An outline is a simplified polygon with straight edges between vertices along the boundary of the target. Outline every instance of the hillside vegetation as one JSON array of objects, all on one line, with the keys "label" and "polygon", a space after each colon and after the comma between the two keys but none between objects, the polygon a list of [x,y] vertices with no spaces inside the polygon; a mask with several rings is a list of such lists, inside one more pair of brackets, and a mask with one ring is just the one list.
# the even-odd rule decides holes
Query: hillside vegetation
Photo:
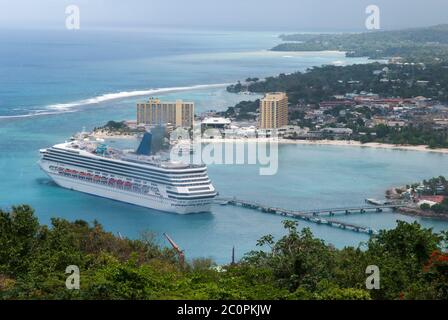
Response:
[{"label": "hillside vegetation", "polygon": [[[9,212],[0,211],[0,299],[7,299],[448,299],[448,257],[446,253],[447,233],[438,234],[415,223],[399,222],[395,230],[383,231],[370,239],[363,250],[350,247],[339,250],[314,237],[309,229],[298,230],[296,222],[284,221],[285,235],[276,241],[270,234],[263,237],[258,242],[259,250],[247,253],[242,260],[234,265],[218,267],[209,259],[196,259],[180,266],[174,252],[157,244],[152,236],[147,236],[140,240],[123,239],[105,231],[97,221],[90,225],[83,221],[68,222],[62,219],[52,219],[51,227],[40,225],[30,206],[17,206]],[[377,290],[366,290],[366,269],[367,265],[377,265],[380,270],[381,288]],[[65,270],[68,265],[77,265],[80,270],[80,290],[68,290],[65,286],[66,277]]]},{"label": "hillside vegetation", "polygon": [[428,62],[433,62],[446,61],[448,52],[448,24],[422,28],[416,28],[403,30],[389,31],[375,31],[360,33],[326,34],[300,34],[280,35],[281,39],[287,42],[278,45],[271,50],[276,51],[315,51],[332,50],[345,51],[348,57],[362,57],[366,56],[375,59],[397,56],[402,57],[409,61]]},{"label": "hillside vegetation", "polygon": [[[324,100],[332,100],[334,95],[343,95],[347,93],[372,92],[384,97],[396,97],[409,98],[421,96],[448,103],[448,65],[443,64],[419,65],[403,65],[370,63],[345,66],[326,65],[321,67],[314,67],[304,72],[296,72],[289,74],[283,74],[273,77],[268,77],[262,81],[252,82],[245,85],[238,83],[227,87],[228,92],[238,92],[247,90],[251,92],[261,93],[278,91],[287,92],[289,102],[295,104],[299,102],[310,103],[318,103]],[[374,74],[375,71],[383,71],[387,66],[387,70],[378,74]],[[422,86],[418,81],[428,81]],[[383,79],[388,79],[387,83]]]}]

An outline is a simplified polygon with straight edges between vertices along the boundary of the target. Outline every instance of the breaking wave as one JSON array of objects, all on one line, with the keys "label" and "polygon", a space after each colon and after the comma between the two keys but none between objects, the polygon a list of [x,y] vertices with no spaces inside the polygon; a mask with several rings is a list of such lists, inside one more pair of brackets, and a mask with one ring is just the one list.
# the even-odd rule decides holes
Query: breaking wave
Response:
[{"label": "breaking wave", "polygon": [[219,88],[228,86],[230,83],[222,83],[220,84],[211,84],[176,87],[161,88],[144,90],[126,91],[114,93],[109,93],[91,98],[75,101],[74,102],[55,104],[49,105],[39,110],[34,110],[26,114],[12,115],[0,116],[0,119],[23,118],[57,114],[76,111],[76,108],[79,107],[97,104],[113,100],[117,100],[126,98],[150,95],[172,92],[196,90],[200,89]]}]

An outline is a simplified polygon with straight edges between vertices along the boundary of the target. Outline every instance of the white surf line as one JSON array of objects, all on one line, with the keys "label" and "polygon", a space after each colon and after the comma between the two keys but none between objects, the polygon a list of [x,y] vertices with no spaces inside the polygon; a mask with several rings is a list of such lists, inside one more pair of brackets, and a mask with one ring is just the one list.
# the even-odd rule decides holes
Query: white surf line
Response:
[{"label": "white surf line", "polygon": [[108,93],[98,96],[73,102],[49,105],[44,108],[47,110],[56,110],[54,111],[45,111],[19,115],[0,116],[1,119],[23,118],[57,114],[69,112],[75,112],[70,110],[71,109],[77,107],[97,104],[109,101],[141,96],[172,92],[176,92],[185,91],[205,89],[226,87],[232,83],[222,83],[218,84],[206,84],[189,86],[160,88],[154,89],[130,91],[126,91],[114,93]]}]

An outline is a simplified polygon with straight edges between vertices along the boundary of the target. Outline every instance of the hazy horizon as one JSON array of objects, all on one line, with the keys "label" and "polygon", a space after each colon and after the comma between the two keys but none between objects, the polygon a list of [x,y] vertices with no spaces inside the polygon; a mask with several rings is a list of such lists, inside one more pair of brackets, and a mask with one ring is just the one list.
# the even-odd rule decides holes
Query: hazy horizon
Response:
[{"label": "hazy horizon", "polygon": [[234,0],[220,1],[192,0],[188,1],[176,0],[131,0],[127,1],[109,0],[17,0],[11,3],[5,0],[0,0],[0,27],[7,29],[40,29],[44,28],[61,29],[65,28],[65,8],[69,5],[78,5],[81,13],[81,28],[87,29],[108,28],[128,29],[133,28],[141,29],[148,28],[225,29],[276,31],[280,30],[297,31],[365,31],[364,25],[367,15],[364,11],[368,5],[375,4],[381,9],[381,30],[388,30],[427,26],[448,23],[448,0],[428,0],[424,2],[416,3],[400,0],[280,0],[274,2],[266,0],[252,0],[238,1]]}]

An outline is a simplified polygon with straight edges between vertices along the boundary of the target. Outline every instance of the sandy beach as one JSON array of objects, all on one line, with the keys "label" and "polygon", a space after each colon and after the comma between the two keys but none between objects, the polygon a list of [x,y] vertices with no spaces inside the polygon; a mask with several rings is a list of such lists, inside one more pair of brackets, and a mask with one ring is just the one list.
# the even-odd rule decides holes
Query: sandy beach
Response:
[{"label": "sandy beach", "polygon": [[[195,144],[199,142],[204,143],[252,143],[256,142],[267,143],[290,144],[311,145],[320,145],[343,146],[367,148],[373,148],[408,151],[430,152],[448,154],[448,148],[441,148],[431,149],[424,145],[397,145],[373,142],[364,144],[358,141],[352,140],[297,140],[278,138],[252,138],[237,138],[235,139],[231,138],[215,139],[203,138],[199,140],[194,140]],[[135,139],[137,135],[133,134],[126,135],[114,134],[109,132],[97,131],[90,136],[100,139]]]},{"label": "sandy beach", "polygon": [[439,153],[448,153],[448,148],[443,148],[431,149],[424,145],[398,145],[379,143],[372,142],[362,144],[361,142],[352,140],[296,140],[277,138],[279,139],[267,138],[242,138],[236,139],[226,138],[224,139],[201,139],[201,142],[206,143],[230,143],[253,142],[262,142],[269,143],[290,144],[313,145],[321,145],[344,146],[368,148],[373,148],[397,150],[408,151],[430,152]]}]

